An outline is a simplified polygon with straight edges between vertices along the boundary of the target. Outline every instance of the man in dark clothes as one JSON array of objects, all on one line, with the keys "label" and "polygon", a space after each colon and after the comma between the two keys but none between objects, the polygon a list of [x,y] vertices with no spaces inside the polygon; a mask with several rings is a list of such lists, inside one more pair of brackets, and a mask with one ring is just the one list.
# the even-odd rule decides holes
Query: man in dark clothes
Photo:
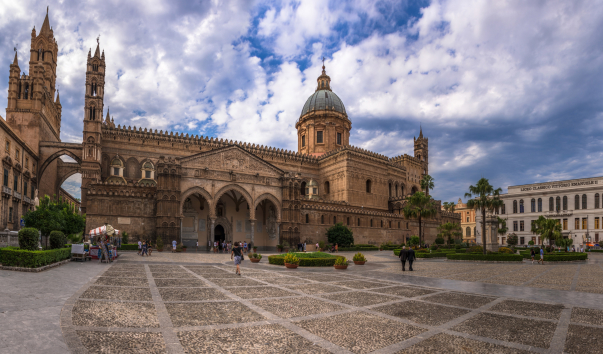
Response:
[{"label": "man in dark clothes", "polygon": [[407,252],[407,259],[409,263],[409,271],[413,271],[412,265],[414,260],[416,259],[414,250],[412,248],[408,248],[410,249]]},{"label": "man in dark clothes", "polygon": [[408,258],[408,252],[405,247],[404,245],[403,248],[400,250],[399,257],[402,263],[402,271],[405,271],[405,268],[406,262]]}]

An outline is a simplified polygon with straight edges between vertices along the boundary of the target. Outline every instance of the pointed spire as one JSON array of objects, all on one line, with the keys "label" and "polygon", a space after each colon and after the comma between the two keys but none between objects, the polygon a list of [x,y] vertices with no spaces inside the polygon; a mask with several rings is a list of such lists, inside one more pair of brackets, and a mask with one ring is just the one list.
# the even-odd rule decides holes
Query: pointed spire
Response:
[{"label": "pointed spire", "polygon": [[59,92],[57,89],[57,95],[55,103],[59,105],[61,105],[60,103]]},{"label": "pointed spire", "polygon": [[[100,34],[97,38],[97,46],[95,52],[94,57],[96,57],[100,58],[100,44],[99,39],[100,41]],[[103,52],[104,54],[104,51]]]},{"label": "pointed spire", "polygon": [[41,29],[40,31],[40,35],[46,34],[44,35],[46,35],[50,34],[51,30],[49,23],[48,12],[48,6],[47,9],[47,13]]},{"label": "pointed spire", "polygon": [[18,57],[16,49],[15,50],[15,54],[14,58],[13,65],[17,65],[18,67]]},{"label": "pointed spire", "polygon": [[422,139],[423,137],[422,128],[420,125],[420,130],[419,139]]},{"label": "pointed spire", "polygon": [[109,109],[110,111],[109,107],[108,109],[105,122],[108,124],[109,122],[110,124],[110,116]]}]

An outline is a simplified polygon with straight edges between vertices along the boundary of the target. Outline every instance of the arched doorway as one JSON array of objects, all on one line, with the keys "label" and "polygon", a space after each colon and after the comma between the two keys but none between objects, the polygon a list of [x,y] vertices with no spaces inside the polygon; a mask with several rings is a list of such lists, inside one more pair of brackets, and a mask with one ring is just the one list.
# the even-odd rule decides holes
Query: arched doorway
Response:
[{"label": "arched doorway", "polygon": [[210,201],[207,199],[209,195],[207,192],[199,188],[190,190],[184,193],[181,210],[182,216],[182,225],[181,229],[182,243],[190,248],[196,246],[197,241],[200,247],[209,247],[209,242],[213,242],[208,235],[210,234],[210,228],[208,223],[210,211]]},{"label": "arched doorway", "polygon": [[225,231],[223,226],[221,225],[217,225],[216,227],[215,225],[214,236],[214,242],[220,242],[224,240],[226,235],[225,236]]}]

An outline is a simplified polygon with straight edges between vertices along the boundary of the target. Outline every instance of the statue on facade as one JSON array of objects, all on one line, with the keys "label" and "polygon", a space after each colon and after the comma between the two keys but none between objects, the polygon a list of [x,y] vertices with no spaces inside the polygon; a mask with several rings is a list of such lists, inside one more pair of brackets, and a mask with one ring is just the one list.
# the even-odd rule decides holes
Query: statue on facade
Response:
[{"label": "statue on facade", "polygon": [[38,208],[40,203],[39,201],[38,194],[38,189],[36,189],[34,195],[34,204],[33,209],[35,212]]}]

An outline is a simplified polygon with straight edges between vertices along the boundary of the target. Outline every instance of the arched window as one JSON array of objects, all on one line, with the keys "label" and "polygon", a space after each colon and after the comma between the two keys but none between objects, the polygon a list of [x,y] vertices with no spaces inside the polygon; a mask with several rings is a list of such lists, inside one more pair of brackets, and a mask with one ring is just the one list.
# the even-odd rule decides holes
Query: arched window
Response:
[{"label": "arched window", "polygon": [[27,99],[29,94],[29,84],[27,83],[25,83],[24,88],[24,99]]},{"label": "arched window", "polygon": [[366,193],[371,193],[371,184],[372,184],[371,180],[367,180],[366,183]]},{"label": "arched window", "polygon": [[370,227],[373,227],[373,221],[374,220],[370,219]]},{"label": "arched window", "polygon": [[379,227],[383,228],[383,220],[381,220],[381,226]]},{"label": "arched window", "polygon": [[392,185],[393,184],[389,183],[389,198],[393,197],[392,196]]},{"label": "arched window", "polygon": [[502,207],[502,214],[506,214],[506,206],[503,202]]},{"label": "arched window", "polygon": [[[513,213],[517,213],[517,202],[515,199],[513,202]],[[552,207],[552,203],[551,201],[551,205]],[[551,199],[552,201],[552,198]]]},{"label": "arched window", "polygon": [[554,199],[555,198],[551,197],[549,199],[549,211],[554,211]]},{"label": "arched window", "polygon": [[524,213],[524,202],[522,198],[519,202],[520,212],[520,213]]},{"label": "arched window", "polygon": [[330,192],[330,185],[329,181],[326,181],[324,184],[324,192],[325,194],[329,194]]},{"label": "arched window", "polygon": [[360,226],[361,225],[360,218],[358,218],[357,221],[357,226]]},{"label": "arched window", "polygon": [[346,223],[349,227],[350,223],[350,219],[348,216],[346,219]]},{"label": "arched window", "polygon": [[563,210],[568,210],[568,200],[567,196],[564,196],[563,199]]},{"label": "arched window", "polygon": [[333,224],[336,224],[337,223],[337,219],[336,216],[333,216]]},{"label": "arched window", "polygon": [[534,198],[532,198],[531,201],[531,212],[536,212],[536,203]]},{"label": "arched window", "polygon": [[142,178],[149,179],[154,179],[155,177],[155,173],[153,164],[149,161],[148,161],[143,164],[141,171]]},{"label": "arched window", "polygon": [[406,229],[409,229],[409,224],[410,223],[406,222]]},{"label": "arched window", "polygon": [[538,198],[538,212],[542,212],[542,198]]},{"label": "arched window", "polygon": [[586,194],[583,194],[582,197],[582,209],[587,209],[587,198]]},{"label": "arched window", "polygon": [[579,195],[575,195],[575,210],[581,209],[580,208],[580,200]]},{"label": "arched window", "polygon": [[305,181],[301,183],[300,194],[301,196],[305,196],[306,194],[306,183]]},{"label": "arched window", "polygon": [[309,223],[309,214],[306,214],[305,217],[305,222],[308,223]]},{"label": "arched window", "polygon": [[398,223],[398,229],[402,228],[401,227],[401,223],[399,221]]},{"label": "arched window", "polygon": [[321,224],[324,224],[324,215],[321,215]]},{"label": "arched window", "polygon": [[560,210],[561,206],[561,200],[559,196],[557,196],[556,199],[556,206],[555,210],[558,211]]},{"label": "arched window", "polygon": [[598,208],[599,208],[599,195],[597,192],[595,195],[595,206],[593,207]]},{"label": "arched window", "polygon": [[400,196],[404,196],[404,185],[400,185]]},{"label": "arched window", "polygon": [[471,236],[471,229],[470,227],[466,227],[466,236],[469,237]]}]

